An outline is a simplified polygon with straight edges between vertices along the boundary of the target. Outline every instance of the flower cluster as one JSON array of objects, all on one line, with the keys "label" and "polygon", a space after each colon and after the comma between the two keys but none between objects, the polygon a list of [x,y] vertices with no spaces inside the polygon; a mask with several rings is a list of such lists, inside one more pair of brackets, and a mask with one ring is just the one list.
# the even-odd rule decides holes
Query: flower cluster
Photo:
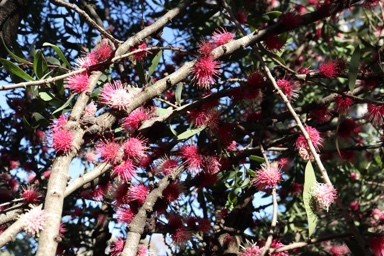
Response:
[{"label": "flower cluster", "polygon": [[319,207],[328,211],[329,207],[334,201],[336,199],[337,193],[336,189],[331,185],[330,184],[320,183],[316,183],[311,189],[311,193],[314,197]]},{"label": "flower cluster", "polygon": [[199,45],[199,52],[201,56],[197,61],[192,69],[193,77],[192,81],[197,83],[197,85],[201,88],[209,89],[215,82],[214,78],[219,76],[220,72],[217,70],[220,66],[220,62],[214,60],[211,53],[214,48],[225,44],[233,39],[234,35],[223,28],[219,28],[214,32],[211,40],[202,40]]},{"label": "flower cluster", "polygon": [[[295,145],[298,150],[301,157],[306,160],[313,159],[313,156],[310,151],[308,143],[306,139],[302,133],[297,139],[295,143]],[[318,151],[321,146],[322,148],[322,144],[323,140],[320,136],[320,134],[315,128],[308,126],[305,129],[309,136],[309,138],[313,145],[316,150]]]},{"label": "flower cluster", "polygon": [[[87,68],[96,64],[107,60],[111,57],[113,52],[112,47],[108,44],[106,40],[102,40],[100,44],[90,53],[83,57],[78,59],[78,68]],[[65,83],[65,87],[77,93],[81,93],[85,91],[89,88],[89,78],[90,72],[84,72],[82,73],[73,75],[66,79]]]},{"label": "flower cluster", "polygon": [[122,85],[121,81],[115,81],[112,83],[108,83],[105,85],[100,93],[100,103],[107,105],[112,108],[115,109],[121,110],[126,109],[131,100],[135,94],[130,90],[126,90],[128,89],[126,87]]}]

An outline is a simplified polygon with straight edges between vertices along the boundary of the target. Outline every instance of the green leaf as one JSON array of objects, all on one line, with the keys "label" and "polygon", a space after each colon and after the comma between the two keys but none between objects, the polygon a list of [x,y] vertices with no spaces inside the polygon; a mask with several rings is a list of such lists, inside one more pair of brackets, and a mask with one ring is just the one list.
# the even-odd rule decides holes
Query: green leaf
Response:
[{"label": "green leaf", "polygon": [[60,61],[56,58],[52,57],[48,57],[47,59],[50,64],[57,66],[61,66],[61,65]]},{"label": "green leaf", "polygon": [[0,58],[0,62],[4,65],[4,67],[8,70],[13,74],[23,79],[31,81],[34,81],[34,79],[26,73],[19,67],[13,63],[5,59]]},{"label": "green leaf", "polygon": [[250,160],[255,161],[260,163],[264,163],[265,161],[263,157],[258,156],[254,155],[251,155],[249,156]]},{"label": "green leaf", "polygon": [[157,68],[159,62],[162,55],[162,50],[160,50],[154,57],[151,62],[151,66],[149,67],[148,74],[150,77],[153,74],[156,69],[156,66]]},{"label": "green leaf", "polygon": [[7,21],[4,26],[2,30],[2,35],[1,39],[4,46],[4,47],[11,57],[15,60],[20,63],[28,63],[30,62],[26,60],[20,57],[19,57],[15,54],[9,49],[4,41],[5,35],[6,34],[4,34],[7,29],[6,28],[8,25],[8,21]]},{"label": "green leaf", "polygon": [[180,106],[181,104],[181,96],[183,88],[183,83],[180,82],[176,87],[175,93],[175,97],[177,105]]},{"label": "green leaf", "polygon": [[361,55],[360,51],[360,47],[361,46],[357,45],[353,52],[349,66],[349,72],[348,76],[349,82],[349,88],[351,92],[354,88],[356,82],[357,74],[358,76],[358,71],[360,60],[360,55]]},{"label": "green leaf", "polygon": [[71,102],[76,94],[72,94],[68,100],[59,108],[55,110],[52,114],[54,114],[64,109],[68,106],[69,106]]},{"label": "green leaf", "polygon": [[140,83],[143,85],[147,84],[146,83],[145,75],[143,66],[141,62],[137,62],[136,65],[136,69],[139,76]]},{"label": "green leaf", "polygon": [[37,78],[41,79],[46,74],[48,70],[48,66],[44,56],[40,49],[38,50],[35,55],[34,58],[34,62],[33,69],[34,67],[34,72]]},{"label": "green leaf", "polygon": [[46,92],[39,92],[39,97],[44,101],[51,101],[54,97],[50,94]]},{"label": "green leaf", "polygon": [[43,44],[43,46],[49,46],[51,47],[55,50],[59,57],[67,67],[71,69],[72,67],[68,61],[65,57],[63,53],[58,46],[51,44],[46,42],[46,43]]},{"label": "green leaf", "polygon": [[160,117],[165,116],[163,115],[168,115],[172,113],[172,107],[169,107],[166,109],[158,107],[156,107],[156,114]]},{"label": "green leaf", "polygon": [[313,212],[311,204],[313,197],[311,194],[311,190],[312,188],[316,183],[316,179],[313,167],[310,160],[309,162],[308,160],[305,170],[305,177],[303,195],[304,205],[307,215],[308,221],[309,237],[311,237],[315,230],[317,221],[318,219],[317,215]]},{"label": "green leaf", "polygon": [[201,126],[195,129],[188,130],[182,133],[177,136],[177,140],[182,140],[187,139],[200,132],[204,130],[207,127],[204,125],[202,126]]},{"label": "green leaf", "polygon": [[47,121],[47,119],[39,113],[38,112],[34,112],[33,114],[32,112],[32,117],[34,118],[36,122],[45,121]]}]

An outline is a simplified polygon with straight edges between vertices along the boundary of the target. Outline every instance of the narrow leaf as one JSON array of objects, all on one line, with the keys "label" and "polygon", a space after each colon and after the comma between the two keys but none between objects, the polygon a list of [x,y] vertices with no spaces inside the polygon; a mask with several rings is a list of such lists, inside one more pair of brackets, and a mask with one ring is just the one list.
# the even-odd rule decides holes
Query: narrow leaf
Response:
[{"label": "narrow leaf", "polygon": [[5,59],[0,58],[0,62],[4,65],[4,67],[8,70],[13,74],[23,79],[31,81],[34,81],[34,79],[26,73],[19,67],[13,63]]},{"label": "narrow leaf", "polygon": [[59,57],[64,63],[68,68],[72,68],[72,67],[68,61],[65,57],[63,53],[58,46],[51,44],[46,42],[46,43],[43,44],[43,46],[48,46],[52,47],[55,50]]},{"label": "narrow leaf", "polygon": [[307,215],[308,221],[309,237],[311,237],[314,232],[316,228],[316,224],[318,219],[317,215],[313,212],[311,205],[312,199],[313,201],[313,196],[311,195],[311,191],[312,187],[316,184],[316,179],[313,167],[310,160],[308,162],[305,169],[305,177],[303,195],[304,205]]},{"label": "narrow leaf", "polygon": [[183,87],[183,83],[180,82],[176,87],[175,95],[175,99],[178,106],[182,105],[181,104],[181,98]]},{"label": "narrow leaf", "polygon": [[8,26],[8,21],[7,21],[4,26],[2,30],[2,35],[1,39],[4,46],[4,47],[11,57],[18,62],[23,63],[28,63],[30,62],[18,56],[11,51],[7,46],[4,40],[5,36],[5,31],[7,31],[6,27]]},{"label": "narrow leaf", "polygon": [[360,47],[361,46],[357,45],[353,53],[349,66],[349,72],[348,76],[349,82],[349,88],[351,92],[354,88],[356,82],[357,74],[358,76],[358,71],[360,60],[360,55],[361,55],[360,51]]},{"label": "narrow leaf", "polygon": [[177,136],[177,140],[182,140],[187,139],[200,132],[204,130],[207,127],[204,125],[202,126],[201,126],[195,129],[188,130],[182,133]]},{"label": "narrow leaf", "polygon": [[37,78],[42,79],[47,72],[48,70],[48,66],[44,56],[40,49],[38,50],[35,55],[34,58],[34,62],[33,69],[34,67],[34,72]]},{"label": "narrow leaf", "polygon": [[172,107],[169,107],[166,109],[158,107],[156,109],[156,114],[160,117],[165,116],[166,114],[166,116],[172,113]]},{"label": "narrow leaf", "polygon": [[54,97],[50,94],[49,94],[46,92],[39,92],[39,97],[44,101],[51,101]]},{"label": "narrow leaf", "polygon": [[139,78],[141,84],[145,85],[146,83],[145,75],[143,66],[141,62],[137,62],[136,64],[136,68]]},{"label": "narrow leaf", "polygon": [[55,110],[52,114],[54,114],[64,109],[68,106],[69,106],[71,102],[76,94],[72,94],[68,100],[59,108]]},{"label": "narrow leaf", "polygon": [[250,160],[255,161],[260,163],[264,163],[265,161],[263,157],[258,156],[254,155],[250,155],[249,158]]},{"label": "narrow leaf", "polygon": [[162,51],[160,50],[154,57],[151,62],[151,66],[149,67],[148,74],[150,77],[153,74],[156,69],[156,68],[158,65],[160,58],[162,55]]}]

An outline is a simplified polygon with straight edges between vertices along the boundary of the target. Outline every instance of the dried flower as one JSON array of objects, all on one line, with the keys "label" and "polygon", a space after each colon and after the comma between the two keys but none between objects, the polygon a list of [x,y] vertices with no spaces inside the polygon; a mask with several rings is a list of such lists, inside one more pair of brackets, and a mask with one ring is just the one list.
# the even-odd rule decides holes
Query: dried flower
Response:
[{"label": "dried flower", "polygon": [[33,236],[37,233],[38,233],[42,230],[45,223],[45,216],[44,212],[41,207],[43,206],[33,206],[27,213],[23,214],[20,218],[23,223],[25,232]]},{"label": "dried flower", "polygon": [[328,211],[329,207],[334,201],[336,199],[337,193],[336,189],[331,185],[329,184],[319,183],[317,182],[312,188],[311,194],[315,197],[317,204],[318,202],[319,207]]},{"label": "dried flower", "polygon": [[122,84],[120,81],[116,81],[112,84],[108,82],[103,88],[100,94],[100,103],[105,104],[113,108],[121,110],[125,109],[131,100],[133,96],[133,94],[126,89]]}]

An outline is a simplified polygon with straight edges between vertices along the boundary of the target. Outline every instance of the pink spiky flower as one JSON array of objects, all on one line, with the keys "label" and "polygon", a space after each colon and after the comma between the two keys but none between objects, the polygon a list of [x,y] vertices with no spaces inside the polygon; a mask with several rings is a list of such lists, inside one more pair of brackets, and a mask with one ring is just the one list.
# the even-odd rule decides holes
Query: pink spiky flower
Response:
[{"label": "pink spiky flower", "polygon": [[133,220],[135,216],[135,212],[129,207],[127,207],[123,206],[118,208],[116,213],[118,221],[121,223],[128,223],[128,224]]},{"label": "pink spiky flower", "polygon": [[92,51],[96,57],[99,62],[105,61],[112,57],[112,53],[113,53],[112,47],[108,44],[106,40],[102,40],[100,44]]},{"label": "pink spiky flower", "polygon": [[145,43],[141,43],[136,47],[131,49],[131,52],[138,50],[143,50],[143,51],[135,53],[132,57],[132,60],[135,61],[143,61],[146,57],[149,52],[150,54],[150,51],[146,50],[147,46],[147,44]]},{"label": "pink spiky flower", "polygon": [[103,88],[100,94],[100,103],[105,104],[115,109],[122,110],[126,108],[130,102],[133,96],[131,92],[130,92],[124,87],[120,81],[114,81],[114,83],[107,83]]},{"label": "pink spiky flower", "polygon": [[221,165],[219,161],[218,161],[216,156],[211,155],[207,155],[203,157],[203,161],[204,171],[212,175],[217,173],[220,171]]},{"label": "pink spiky flower", "polygon": [[280,51],[284,44],[280,38],[280,37],[274,34],[270,34],[272,35],[268,35],[264,40],[264,44],[267,49],[271,51]]},{"label": "pink spiky flower", "polygon": [[136,174],[134,165],[130,159],[126,159],[125,161],[118,165],[117,165],[113,168],[113,172],[119,176],[124,182],[127,182],[131,180],[134,176]]},{"label": "pink spiky flower", "polygon": [[251,245],[247,247],[246,247],[240,251],[239,256],[257,256],[262,254],[263,249],[256,245],[256,243]]},{"label": "pink spiky flower", "polygon": [[234,38],[234,34],[233,34],[229,32],[224,28],[217,28],[213,34],[213,40],[212,40],[217,46],[221,46],[221,45],[225,44],[230,41]]},{"label": "pink spiky flower", "polygon": [[72,134],[69,130],[63,129],[59,129],[61,130],[52,131],[52,146],[58,154],[59,153],[64,153],[64,154],[70,151],[72,147],[72,145],[74,138]]},{"label": "pink spiky flower", "polygon": [[252,182],[255,187],[259,190],[264,191],[270,188],[272,188],[276,187],[278,183],[282,180],[282,174],[278,168],[273,166],[268,166],[262,165],[260,169],[257,172],[257,178],[254,178]]},{"label": "pink spiky flower", "polygon": [[317,182],[312,188],[311,194],[315,197],[317,204],[318,202],[319,207],[328,211],[329,207],[335,200],[337,196],[337,191],[332,185],[323,183],[319,183]]},{"label": "pink spiky flower", "polygon": [[23,190],[22,197],[25,203],[36,203],[38,202],[41,195],[38,191],[36,187],[31,186],[27,186],[23,188]]},{"label": "pink spiky flower", "polygon": [[167,203],[173,202],[173,201],[177,200],[179,196],[182,192],[182,186],[177,182],[171,182],[163,192],[163,197]]},{"label": "pink spiky flower", "polygon": [[120,162],[122,158],[122,151],[120,150],[121,146],[119,143],[111,142],[101,142],[96,145],[96,148],[100,154],[104,162],[108,162],[112,164],[116,164]]},{"label": "pink spiky flower", "polygon": [[140,138],[130,137],[125,141],[123,145],[125,157],[127,157],[133,159],[139,160],[145,156],[147,147],[145,145],[145,140]]},{"label": "pink spiky flower", "polygon": [[203,56],[208,57],[210,56],[212,51],[215,47],[215,46],[212,41],[209,41],[202,39],[199,44],[198,46],[198,50],[199,54]]},{"label": "pink spiky flower", "polygon": [[[317,130],[317,129],[310,126],[305,127],[305,129],[308,134],[311,141],[316,150],[318,151],[321,146],[322,148],[322,144],[323,140],[320,136],[320,134]],[[303,134],[301,134],[297,139],[295,144],[297,149],[304,148],[309,148],[308,144]]]},{"label": "pink spiky flower", "polygon": [[33,206],[27,213],[23,214],[20,218],[22,222],[24,227],[24,231],[33,236],[37,233],[38,233],[42,230],[45,223],[45,216],[44,212],[41,207],[43,206]]},{"label": "pink spiky flower", "polygon": [[329,121],[331,117],[331,113],[329,112],[327,107],[325,106],[322,107],[318,109],[315,109],[311,111],[309,116],[314,119],[319,123],[321,124]]},{"label": "pink spiky flower", "polygon": [[329,61],[320,65],[318,69],[319,69],[320,74],[321,74],[328,78],[333,78],[339,75],[339,70],[338,63],[332,60]]},{"label": "pink spiky flower", "polygon": [[169,174],[179,166],[177,159],[171,158],[164,158],[158,168],[158,170],[164,174],[164,175],[168,175]]},{"label": "pink spiky flower", "polygon": [[113,256],[120,256],[120,255],[124,248],[125,242],[123,238],[118,238],[118,240],[114,242],[111,243],[110,250],[110,255]]},{"label": "pink spiky flower", "polygon": [[87,105],[84,111],[84,117],[94,117],[95,113],[96,113],[97,109],[93,101],[91,103]]},{"label": "pink spiky flower", "polygon": [[86,68],[94,65],[98,63],[97,57],[94,52],[90,52],[92,53],[87,54],[83,57],[77,59],[77,66],[80,68]]},{"label": "pink spiky flower", "polygon": [[289,100],[294,99],[298,97],[298,86],[296,83],[292,83],[289,81],[285,79],[280,79],[276,81],[277,84],[281,90],[287,97]]},{"label": "pink spiky flower", "polygon": [[293,29],[301,25],[302,21],[302,20],[301,16],[294,12],[286,12],[288,13],[283,13],[280,17],[280,19],[281,23],[285,26],[290,29]]},{"label": "pink spiky flower", "polygon": [[244,24],[248,21],[247,20],[249,14],[248,11],[245,11],[247,10],[241,8],[241,9],[238,10],[237,15],[237,19],[240,24]]},{"label": "pink spiky flower", "polygon": [[148,187],[142,184],[132,184],[128,191],[127,197],[130,202],[136,202],[141,205],[143,204],[150,190]]},{"label": "pink spiky flower", "polygon": [[340,114],[346,114],[350,107],[353,103],[353,99],[349,98],[350,97],[337,96],[334,98],[335,106],[335,110]]},{"label": "pink spiky flower", "polygon": [[148,250],[147,246],[146,246],[142,244],[141,243],[138,247],[138,250],[136,256],[149,256],[150,254],[149,250]]},{"label": "pink spiky flower", "polygon": [[128,116],[122,120],[122,126],[126,132],[133,132],[137,130],[142,122],[149,119],[151,115],[142,107],[140,107],[131,112]]},{"label": "pink spiky flower", "polygon": [[85,91],[89,88],[89,76],[88,74],[84,72],[85,73],[76,74],[71,76],[67,79],[65,81],[65,88],[68,88],[73,91],[77,93],[81,93]]},{"label": "pink spiky flower", "polygon": [[373,125],[380,125],[383,123],[384,119],[384,105],[375,105],[370,103],[369,105],[368,103],[368,111],[365,116],[366,119]]},{"label": "pink spiky flower", "polygon": [[172,240],[177,244],[183,244],[188,241],[192,238],[192,232],[185,227],[181,227],[174,230],[171,235]]},{"label": "pink spiky flower", "polygon": [[181,147],[180,151],[180,155],[186,160],[188,167],[188,168],[191,172],[196,173],[199,171],[203,164],[203,159],[201,155],[200,155],[196,146],[194,145],[185,145]]},{"label": "pink spiky flower", "polygon": [[370,239],[369,244],[369,245],[375,256],[380,256],[384,255],[384,237],[374,237]]},{"label": "pink spiky flower", "polygon": [[193,81],[197,82],[198,86],[201,88],[209,89],[211,85],[215,83],[215,81],[214,77],[218,77],[220,73],[217,69],[220,67],[220,62],[215,61],[213,58],[207,57],[200,57],[192,69],[192,72],[194,76],[192,80]]}]

